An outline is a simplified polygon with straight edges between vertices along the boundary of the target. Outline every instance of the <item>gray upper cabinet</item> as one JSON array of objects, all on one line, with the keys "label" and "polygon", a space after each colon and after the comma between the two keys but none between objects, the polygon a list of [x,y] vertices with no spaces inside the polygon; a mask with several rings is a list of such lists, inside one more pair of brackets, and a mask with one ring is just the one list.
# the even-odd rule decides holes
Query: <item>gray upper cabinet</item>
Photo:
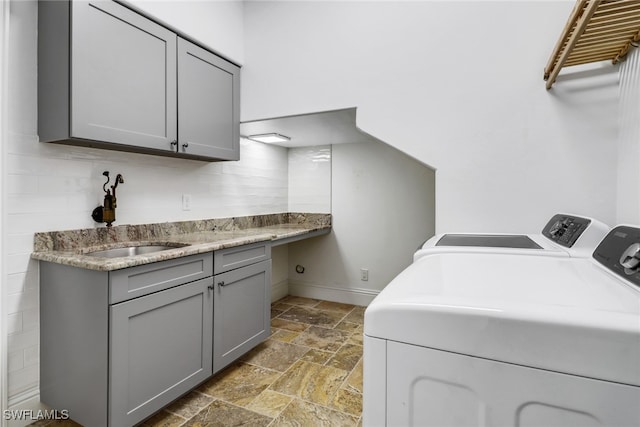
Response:
[{"label": "gray upper cabinet", "polygon": [[52,142],[162,155],[215,160],[237,160],[239,156],[239,67],[181,37],[177,33],[123,5],[110,1],[39,1],[38,64],[38,130],[41,142]]},{"label": "gray upper cabinet", "polygon": [[202,156],[235,160],[239,159],[239,75],[237,67],[206,50],[182,38],[178,38],[178,95],[179,151]]},{"label": "gray upper cabinet", "polygon": [[177,138],[176,105],[177,88],[176,79],[176,34],[116,3],[100,1],[96,2],[72,2],[72,14],[73,30],[71,40],[71,135],[80,138],[161,150],[171,150],[171,141]]}]

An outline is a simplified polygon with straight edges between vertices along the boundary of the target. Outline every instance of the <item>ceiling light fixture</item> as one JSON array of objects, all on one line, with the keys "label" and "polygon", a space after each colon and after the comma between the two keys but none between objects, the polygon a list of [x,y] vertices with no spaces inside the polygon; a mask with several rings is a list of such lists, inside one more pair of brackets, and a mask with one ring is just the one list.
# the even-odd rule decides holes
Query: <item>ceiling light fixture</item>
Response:
[{"label": "ceiling light fixture", "polygon": [[250,135],[247,138],[254,141],[265,143],[282,143],[290,141],[291,139],[290,137],[276,133],[268,133],[264,134]]}]

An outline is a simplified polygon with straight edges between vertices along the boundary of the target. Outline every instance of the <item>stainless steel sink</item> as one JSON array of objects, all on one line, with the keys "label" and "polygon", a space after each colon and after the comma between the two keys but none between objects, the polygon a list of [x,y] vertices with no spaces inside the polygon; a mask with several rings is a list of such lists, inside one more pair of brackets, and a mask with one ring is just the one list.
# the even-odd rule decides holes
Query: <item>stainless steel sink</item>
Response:
[{"label": "stainless steel sink", "polygon": [[91,252],[84,254],[88,256],[110,258],[125,257],[129,257],[143,254],[147,254],[166,250],[175,249],[180,246],[152,245],[143,245],[141,246],[134,246],[110,249]]}]

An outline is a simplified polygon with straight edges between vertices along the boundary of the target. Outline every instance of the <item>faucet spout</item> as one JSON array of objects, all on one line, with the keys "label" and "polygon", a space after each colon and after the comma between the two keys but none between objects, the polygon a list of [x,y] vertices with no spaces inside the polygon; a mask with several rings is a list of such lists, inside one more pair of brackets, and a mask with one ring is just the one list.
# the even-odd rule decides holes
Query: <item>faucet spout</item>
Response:
[{"label": "faucet spout", "polygon": [[116,189],[119,183],[124,183],[123,175],[119,174],[116,176],[115,183],[115,184],[111,186],[114,199],[115,199],[116,195]]}]

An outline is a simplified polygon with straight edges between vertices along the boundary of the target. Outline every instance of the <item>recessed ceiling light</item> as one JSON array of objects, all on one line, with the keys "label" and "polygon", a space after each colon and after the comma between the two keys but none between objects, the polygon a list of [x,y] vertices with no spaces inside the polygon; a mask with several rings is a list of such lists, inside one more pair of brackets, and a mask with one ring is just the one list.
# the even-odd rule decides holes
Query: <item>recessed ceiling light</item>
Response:
[{"label": "recessed ceiling light", "polygon": [[281,143],[286,142],[291,140],[291,138],[287,136],[276,133],[268,133],[266,134],[249,135],[247,138],[254,141],[265,143]]}]

